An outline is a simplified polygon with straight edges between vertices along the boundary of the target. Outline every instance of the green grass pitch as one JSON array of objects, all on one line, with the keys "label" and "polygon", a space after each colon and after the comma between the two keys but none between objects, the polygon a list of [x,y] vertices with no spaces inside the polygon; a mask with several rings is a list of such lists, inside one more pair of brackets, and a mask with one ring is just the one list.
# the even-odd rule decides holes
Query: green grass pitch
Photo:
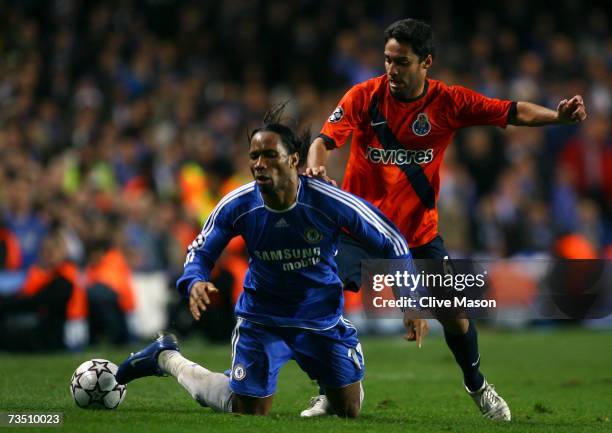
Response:
[{"label": "green grass pitch", "polygon": [[[123,432],[250,432],[265,433],[288,432],[403,432],[612,432],[612,333],[565,329],[552,332],[508,332],[480,331],[480,346],[483,357],[483,371],[511,406],[513,419],[511,423],[495,423],[481,418],[472,402],[463,390],[458,369],[440,336],[429,336],[421,350],[397,337],[363,338],[367,370],[365,384],[366,394],[362,415],[358,420],[332,419],[300,419],[298,415],[318,388],[291,362],[282,371],[272,413],[268,418],[215,413],[207,408],[200,408],[172,378],[148,378],[129,384],[126,399],[115,411],[91,411],[77,408],[70,397],[68,382],[73,371],[82,361],[98,356],[119,363],[128,351],[100,347],[82,354],[33,356],[0,354],[0,412],[58,411],[64,413],[64,424],[60,427],[14,428],[0,427],[0,431]],[[218,372],[228,367],[230,346],[212,346],[192,338],[181,347],[187,357]]]}]

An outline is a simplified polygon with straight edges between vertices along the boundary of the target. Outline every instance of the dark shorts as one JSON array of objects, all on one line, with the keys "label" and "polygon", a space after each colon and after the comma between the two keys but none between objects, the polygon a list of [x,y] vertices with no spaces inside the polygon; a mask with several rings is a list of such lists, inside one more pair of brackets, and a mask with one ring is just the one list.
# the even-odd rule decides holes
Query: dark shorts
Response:
[{"label": "dark shorts", "polygon": [[[371,254],[352,238],[343,235],[339,241],[338,253],[336,259],[340,277],[344,283],[346,290],[358,291],[362,284],[362,260],[380,260],[381,258]],[[423,272],[429,275],[439,275],[441,279],[457,272],[454,264],[450,259],[442,239],[439,235],[427,244],[414,248],[409,248],[414,262],[414,269],[418,272]],[[417,297],[429,296],[439,300],[448,299],[452,301],[457,294],[452,286],[434,286],[420,287]],[[438,319],[452,319],[464,317],[464,309],[455,307],[425,308],[416,307],[421,311],[427,311]],[[371,271],[366,269],[366,274]]]},{"label": "dark shorts", "polygon": [[443,240],[438,234],[433,240],[426,244],[415,248],[409,248],[414,260],[429,259],[449,259],[449,255],[444,245]]},{"label": "dark shorts", "polygon": [[[341,279],[345,284],[352,282],[354,286],[361,287],[361,260],[375,260],[381,258],[371,254],[363,248],[363,246],[351,237],[342,234],[339,239],[338,252],[335,259],[338,267],[338,272]],[[417,262],[417,268],[421,265],[427,263],[428,267],[427,272],[448,272],[448,270],[443,268],[443,262],[449,259],[449,255],[444,246],[442,238],[438,235],[433,240],[426,244],[415,248],[409,248],[414,260],[424,260],[421,262]],[[425,263],[424,259],[431,259]]]}]

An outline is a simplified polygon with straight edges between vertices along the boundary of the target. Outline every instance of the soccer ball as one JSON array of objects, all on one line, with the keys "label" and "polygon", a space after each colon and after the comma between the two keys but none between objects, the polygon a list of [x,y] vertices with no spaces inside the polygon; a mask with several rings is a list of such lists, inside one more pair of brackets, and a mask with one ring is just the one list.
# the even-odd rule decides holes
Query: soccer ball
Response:
[{"label": "soccer ball", "polygon": [[124,399],[126,392],[126,385],[121,385],[117,383],[115,376],[118,369],[117,365],[105,359],[93,359],[83,363],[77,367],[71,378],[70,385],[70,390],[74,400],[77,405],[82,408],[93,409],[115,409]]}]

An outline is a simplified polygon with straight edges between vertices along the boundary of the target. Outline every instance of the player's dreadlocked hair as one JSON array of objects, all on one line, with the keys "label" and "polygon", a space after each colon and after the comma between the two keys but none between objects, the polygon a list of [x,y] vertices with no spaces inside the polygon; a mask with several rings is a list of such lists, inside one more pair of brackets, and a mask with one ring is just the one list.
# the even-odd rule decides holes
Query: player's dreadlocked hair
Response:
[{"label": "player's dreadlocked hair", "polygon": [[428,23],[414,19],[409,18],[397,21],[388,26],[384,33],[384,38],[385,44],[391,39],[395,39],[401,43],[410,45],[414,53],[418,56],[420,61],[424,60],[429,53],[435,58],[435,47],[433,37],[433,32]]},{"label": "player's dreadlocked hair", "polygon": [[[252,131],[248,132],[248,136],[249,144],[255,134],[259,132],[263,132],[267,131],[277,133],[281,138],[283,144],[289,154],[298,153],[299,157],[299,161],[298,166],[302,166],[306,159],[311,140],[311,135],[309,129],[305,128],[301,131],[296,132],[289,126],[283,123],[291,120],[283,118],[283,112],[286,107],[287,102],[272,107],[265,115],[262,126]],[[292,119],[291,123],[296,123]]]}]

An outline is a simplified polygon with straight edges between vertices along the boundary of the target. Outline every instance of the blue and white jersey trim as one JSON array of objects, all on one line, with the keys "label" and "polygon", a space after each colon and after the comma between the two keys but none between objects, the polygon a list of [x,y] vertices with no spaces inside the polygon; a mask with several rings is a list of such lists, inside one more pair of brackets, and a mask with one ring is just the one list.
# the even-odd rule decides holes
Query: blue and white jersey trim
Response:
[{"label": "blue and white jersey trim", "polygon": [[330,197],[339,201],[353,209],[382,234],[393,244],[396,255],[400,256],[409,254],[409,249],[405,240],[401,234],[356,197],[338,188],[318,180],[310,178],[307,184],[312,188]]}]

